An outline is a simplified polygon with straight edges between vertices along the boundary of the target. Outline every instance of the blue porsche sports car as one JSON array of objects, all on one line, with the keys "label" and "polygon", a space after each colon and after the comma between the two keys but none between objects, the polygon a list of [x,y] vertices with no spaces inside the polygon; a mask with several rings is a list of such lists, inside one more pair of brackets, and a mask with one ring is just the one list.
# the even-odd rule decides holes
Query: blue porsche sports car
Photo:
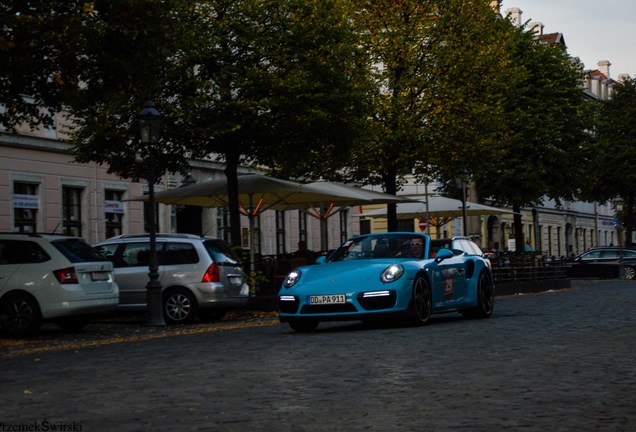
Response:
[{"label": "blue porsche sports car", "polygon": [[376,321],[387,317],[400,318],[413,325],[427,324],[432,313],[456,311],[470,318],[487,318],[493,313],[495,290],[489,261],[479,252],[434,247],[429,236],[425,234],[402,232],[390,232],[356,236],[346,241],[328,257],[319,257],[317,264],[297,268],[287,275],[278,294],[279,317],[281,322],[287,322],[296,331],[305,332],[315,330],[321,321],[361,320],[366,321]]}]

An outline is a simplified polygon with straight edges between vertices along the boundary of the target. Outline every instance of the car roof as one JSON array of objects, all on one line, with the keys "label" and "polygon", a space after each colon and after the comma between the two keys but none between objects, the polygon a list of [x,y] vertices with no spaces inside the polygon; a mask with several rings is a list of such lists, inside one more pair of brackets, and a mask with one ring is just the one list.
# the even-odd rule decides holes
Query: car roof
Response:
[{"label": "car roof", "polygon": [[75,236],[70,236],[62,234],[48,233],[15,233],[0,233],[0,238],[11,239],[28,239],[26,238],[35,239],[44,239],[49,241],[53,240],[70,239],[75,239],[85,241],[83,238]]},{"label": "car roof", "polygon": [[[179,241],[180,240],[198,240],[202,241],[206,240],[223,241],[225,240],[212,237],[195,235],[196,234],[178,233],[156,233],[156,238],[160,240],[170,239]],[[151,236],[147,232],[142,234],[127,234],[115,236],[98,242],[96,243],[99,244],[122,241],[127,241],[142,240],[147,239]]]}]

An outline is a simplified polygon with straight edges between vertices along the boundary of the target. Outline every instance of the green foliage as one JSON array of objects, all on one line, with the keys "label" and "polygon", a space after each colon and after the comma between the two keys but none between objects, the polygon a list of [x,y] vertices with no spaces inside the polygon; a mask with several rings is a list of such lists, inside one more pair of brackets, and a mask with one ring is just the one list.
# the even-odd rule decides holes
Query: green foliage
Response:
[{"label": "green foliage", "polygon": [[573,63],[563,47],[541,43],[529,31],[511,30],[511,38],[514,43],[515,85],[510,87],[505,100],[505,113],[501,120],[507,129],[500,137],[501,141],[497,154],[484,169],[474,174],[480,193],[484,196],[495,197],[499,202],[515,206],[533,205],[545,196],[556,199],[573,199],[585,173],[582,162],[592,126],[581,86],[583,75],[579,65]]},{"label": "green foliage", "polygon": [[616,87],[611,99],[601,102],[597,132],[597,144],[594,148],[594,157],[591,165],[595,168],[590,174],[595,180],[591,186],[591,195],[600,202],[619,198],[623,199],[623,212],[618,215],[625,228],[626,238],[630,244],[635,224],[636,200],[636,151],[636,107],[636,77],[625,80]]},{"label": "green foliage", "polygon": [[531,33],[511,26],[509,34],[513,56],[512,81],[504,101],[504,114],[500,120],[506,129],[500,136],[496,154],[491,154],[489,163],[474,173],[473,178],[482,197],[493,197],[500,203],[510,205],[516,213],[514,219],[517,250],[523,249],[520,208],[538,203],[545,198],[574,200],[586,173],[587,166],[584,162],[593,126],[581,84],[584,76],[581,67],[573,62],[563,46],[543,43]]},{"label": "green foliage", "polygon": [[[369,132],[354,156],[351,174],[369,183],[382,184],[387,193],[396,193],[400,186],[400,178],[413,173],[422,178],[453,176],[465,164],[477,169],[489,158],[500,135],[504,96],[512,83],[507,72],[511,60],[504,25],[489,3],[479,0],[409,0],[397,2],[387,1],[360,1],[359,12],[354,16],[369,57],[369,66],[373,87],[367,94],[373,109],[369,122]],[[389,229],[396,225],[395,217],[389,205]]]},{"label": "green foliage", "polygon": [[254,296],[258,295],[263,285],[270,284],[271,282],[264,272],[256,270],[246,275],[246,282],[249,287],[250,296]]},{"label": "green foliage", "polygon": [[28,1],[0,0],[0,21],[2,25],[0,36],[0,100],[4,106],[4,110],[0,110],[0,123],[10,132],[14,131],[16,126],[23,124],[36,128],[42,125],[50,127],[54,125],[54,113],[62,107],[62,94],[66,88],[77,86],[79,71],[74,55],[81,41],[78,34],[82,22],[91,11],[82,1],[36,0]]}]

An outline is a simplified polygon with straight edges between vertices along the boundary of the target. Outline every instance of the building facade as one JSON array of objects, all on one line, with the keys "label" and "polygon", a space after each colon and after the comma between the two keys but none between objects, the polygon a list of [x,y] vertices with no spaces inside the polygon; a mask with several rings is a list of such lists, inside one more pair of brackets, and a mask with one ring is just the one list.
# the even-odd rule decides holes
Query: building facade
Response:
[{"label": "building facade", "polygon": [[[146,182],[133,182],[108,173],[108,167],[94,163],[82,164],[75,162],[69,146],[59,134],[61,122],[58,127],[33,131],[24,127],[15,134],[0,132],[0,232],[55,233],[81,236],[91,244],[116,235],[149,232],[147,224],[148,206],[145,202],[133,200],[147,193],[148,189]],[[320,221],[307,212],[296,210],[277,212],[272,210],[263,212],[256,220],[256,229],[254,233],[249,232],[247,216],[241,219],[241,245],[247,250],[250,246],[250,235],[256,235],[257,254],[270,255],[290,253],[296,251],[299,240],[305,241],[310,249],[320,250]],[[157,204],[158,233],[182,232],[206,235],[229,239],[229,212],[222,208],[197,208]],[[192,160],[189,175],[165,175],[156,186],[157,192],[185,184],[223,178],[223,165],[207,160]],[[355,207],[338,212],[327,221],[327,236],[329,248],[335,248],[345,237],[359,233]],[[242,173],[249,173],[250,169],[242,169]]]}]

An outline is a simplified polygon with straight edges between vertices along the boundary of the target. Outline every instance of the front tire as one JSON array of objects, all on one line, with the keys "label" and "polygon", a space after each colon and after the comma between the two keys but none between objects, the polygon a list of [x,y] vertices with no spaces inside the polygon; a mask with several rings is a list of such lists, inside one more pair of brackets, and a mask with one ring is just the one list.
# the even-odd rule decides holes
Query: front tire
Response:
[{"label": "front tire", "polygon": [[5,299],[0,306],[0,315],[2,318],[2,324],[7,334],[12,337],[19,337],[32,336],[40,329],[42,322],[42,315],[37,301],[31,296],[24,294],[12,294]]},{"label": "front tire", "polygon": [[414,325],[423,325],[429,322],[432,311],[432,294],[430,286],[426,278],[422,276],[417,276],[413,285],[411,302],[409,306],[407,317],[409,324]]},{"label": "front tire", "polygon": [[491,276],[485,272],[482,272],[479,277],[477,289],[477,304],[475,308],[463,312],[463,315],[468,318],[487,318],[491,316],[494,309],[495,295],[494,286]]},{"label": "front tire", "polygon": [[194,295],[188,290],[183,288],[168,290],[164,296],[164,315],[165,321],[169,324],[181,324],[192,323],[197,315],[197,304]]}]

